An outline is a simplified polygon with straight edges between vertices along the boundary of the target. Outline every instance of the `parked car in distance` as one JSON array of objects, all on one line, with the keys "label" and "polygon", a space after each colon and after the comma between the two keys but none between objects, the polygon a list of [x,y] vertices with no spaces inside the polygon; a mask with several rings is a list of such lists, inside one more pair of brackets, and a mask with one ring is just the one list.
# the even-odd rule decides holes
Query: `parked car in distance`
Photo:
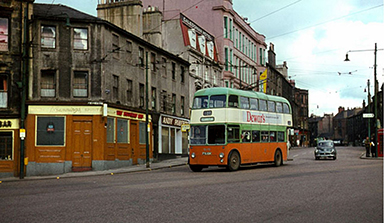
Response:
[{"label": "parked car in distance", "polygon": [[331,140],[323,140],[318,142],[314,152],[315,158],[317,160],[321,158],[331,158],[334,160],[336,160],[337,156],[337,152],[333,141]]}]

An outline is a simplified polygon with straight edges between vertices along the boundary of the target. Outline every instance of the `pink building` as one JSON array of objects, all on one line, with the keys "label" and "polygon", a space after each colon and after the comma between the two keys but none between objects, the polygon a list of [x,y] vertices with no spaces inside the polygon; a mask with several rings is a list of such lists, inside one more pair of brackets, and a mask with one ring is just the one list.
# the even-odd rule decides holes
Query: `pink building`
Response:
[{"label": "pink building", "polygon": [[266,69],[265,52],[267,48],[265,41],[265,36],[256,32],[250,25],[246,18],[242,17],[233,9],[232,0],[211,0],[207,1],[195,0],[142,0],[144,8],[150,6],[158,7],[161,12],[163,12],[164,20],[171,20],[179,17],[181,13],[185,15],[214,36],[216,41],[218,57],[220,62],[224,66],[223,73],[224,86],[236,88],[257,88],[258,76]]}]

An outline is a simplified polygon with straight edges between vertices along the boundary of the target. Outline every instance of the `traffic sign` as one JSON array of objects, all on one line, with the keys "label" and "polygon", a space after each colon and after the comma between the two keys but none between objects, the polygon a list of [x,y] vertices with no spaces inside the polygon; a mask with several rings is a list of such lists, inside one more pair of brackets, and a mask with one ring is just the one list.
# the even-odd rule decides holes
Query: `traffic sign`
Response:
[{"label": "traffic sign", "polygon": [[373,118],[374,116],[374,114],[372,113],[363,113],[363,118]]}]

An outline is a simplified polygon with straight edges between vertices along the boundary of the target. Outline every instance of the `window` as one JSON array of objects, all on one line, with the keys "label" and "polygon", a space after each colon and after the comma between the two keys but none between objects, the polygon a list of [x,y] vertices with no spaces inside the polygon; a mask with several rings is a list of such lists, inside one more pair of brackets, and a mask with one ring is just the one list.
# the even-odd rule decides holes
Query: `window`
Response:
[{"label": "window", "polygon": [[281,102],[276,102],[276,112],[281,113],[283,113],[283,106]]},{"label": "window", "polygon": [[44,48],[49,48],[53,49],[56,48],[56,27],[52,26],[43,26],[45,25],[41,26],[41,47]]},{"label": "window", "polygon": [[133,97],[132,84],[132,80],[127,79],[127,102],[132,102]]},{"label": "window", "polygon": [[260,131],[258,131],[254,130],[253,132],[252,130],[252,142],[260,142]]},{"label": "window", "polygon": [[12,132],[0,132],[0,160],[13,160],[13,139]]},{"label": "window", "polygon": [[270,137],[270,142],[276,142],[277,138],[276,137],[276,131],[270,131],[270,135],[269,139]]},{"label": "window", "polygon": [[290,113],[290,109],[288,104],[287,103],[283,103],[283,113],[289,114]]},{"label": "window", "polygon": [[229,64],[228,66],[229,61],[228,48],[225,48],[225,70],[228,71],[229,69]]},{"label": "window", "polygon": [[277,141],[280,142],[284,142],[285,140],[285,136],[284,132],[277,132]]},{"label": "window", "polygon": [[209,107],[212,108],[222,108],[226,106],[226,95],[212,95],[210,98]]},{"label": "window", "polygon": [[203,108],[207,108],[208,106],[208,96],[198,96],[200,97],[195,97],[193,103],[193,107],[194,109]]},{"label": "window", "polygon": [[41,91],[41,97],[55,97],[56,87],[56,83],[55,85],[56,80],[55,76],[56,72],[55,70],[42,70],[41,73],[40,87]]},{"label": "window", "polygon": [[172,94],[172,114],[174,114],[175,116],[176,112],[176,95],[174,94]]},{"label": "window", "polygon": [[261,131],[261,141],[264,142],[268,142],[269,140],[269,132],[267,131]]},{"label": "window", "polygon": [[112,52],[115,54],[113,54],[115,58],[119,58],[120,54],[119,51],[120,53],[119,40],[119,36],[116,34],[112,34]]},{"label": "window", "polygon": [[249,130],[243,130],[242,132],[241,139],[242,137],[242,142],[251,142],[251,134]]},{"label": "window", "polygon": [[275,102],[271,101],[268,101],[268,111],[271,112],[276,112],[276,106]]},{"label": "window", "polygon": [[267,111],[267,101],[263,100],[259,100],[259,110],[262,111]]},{"label": "window", "polygon": [[144,100],[145,102],[144,96],[145,98],[144,93],[144,84],[141,84],[140,82],[139,87],[139,104],[140,108],[144,108]]},{"label": "window", "polygon": [[166,58],[162,58],[162,75],[166,77],[167,75],[167,59]]},{"label": "window", "polygon": [[232,19],[229,19],[229,37],[232,41]]},{"label": "window", "polygon": [[205,56],[206,52],[206,40],[204,36],[200,36],[198,37],[199,43],[200,52],[204,54]]},{"label": "window", "polygon": [[249,104],[249,98],[245,97],[240,97],[240,107],[243,109],[249,109],[250,105]]},{"label": "window", "polygon": [[208,126],[208,144],[224,144],[225,142],[225,125],[215,125],[211,126]]},{"label": "window", "polygon": [[226,17],[224,17],[224,38],[228,38],[228,18]]},{"label": "window", "polygon": [[152,96],[151,101],[151,106],[153,110],[156,110],[156,98],[157,98],[156,94],[157,96],[156,92],[156,88],[152,87],[151,96]]},{"label": "window", "polygon": [[202,145],[206,143],[206,126],[191,126],[190,135],[190,141],[191,145]]},{"label": "window", "polygon": [[139,48],[139,65],[140,67],[144,67],[144,49],[140,47]]},{"label": "window", "polygon": [[132,53],[132,42],[128,40],[126,40],[126,52],[131,53]]},{"label": "window", "polygon": [[176,78],[176,65],[173,61],[172,63],[172,80],[175,80]]},{"label": "window", "polygon": [[181,79],[181,83],[184,83],[184,79],[185,73],[184,75],[185,71],[185,69],[182,65],[180,68],[181,68],[180,71],[181,69],[180,75]]},{"label": "window", "polygon": [[85,50],[89,49],[88,48],[88,29],[84,28],[76,28],[72,29],[74,30],[74,49]]},{"label": "window", "polygon": [[228,99],[228,107],[233,107],[237,108],[238,106],[238,96],[236,95],[230,95]]},{"label": "window", "polygon": [[74,72],[73,91],[73,96],[76,97],[88,97],[88,72],[86,71],[76,71]]},{"label": "window", "polygon": [[128,120],[122,119],[117,119],[117,143],[126,143],[130,142],[128,140]]},{"label": "window", "polygon": [[146,135],[147,129],[146,131],[146,126],[145,122],[140,122],[139,125],[139,143],[142,144],[146,144]]},{"label": "window", "polygon": [[257,99],[253,98],[250,98],[250,109],[253,110],[258,110],[258,103]]},{"label": "window", "polygon": [[237,125],[228,125],[227,130],[227,138],[228,142],[240,142],[240,127]]},{"label": "window", "polygon": [[0,51],[8,51],[8,47],[9,37],[8,38],[9,31],[8,18],[0,18]]},{"label": "window", "polygon": [[152,53],[151,54],[151,69],[154,73],[156,70],[156,54]]},{"label": "window", "polygon": [[194,29],[190,29],[189,28],[188,33],[190,44],[191,46],[196,49],[196,31]]},{"label": "window", "polygon": [[37,117],[36,145],[40,146],[44,145],[55,146],[64,146],[65,144],[65,118],[63,117],[57,117],[51,116],[53,117]]},{"label": "window", "polygon": [[107,143],[114,143],[115,141],[115,123],[114,118],[107,118]]},{"label": "window", "polygon": [[184,113],[184,110],[185,100],[184,96],[181,96],[180,107],[180,113],[183,117]]},{"label": "window", "polygon": [[113,89],[112,94],[113,94],[112,96],[114,100],[118,100],[119,99],[118,95],[119,91],[119,77],[115,75],[113,75]]},{"label": "window", "polygon": [[7,108],[8,106],[8,79],[6,75],[0,75],[0,108]]},{"label": "window", "polygon": [[163,108],[163,112],[166,112],[167,110],[168,103],[167,102],[167,92],[163,90],[162,93],[162,103],[163,107],[161,108]]}]

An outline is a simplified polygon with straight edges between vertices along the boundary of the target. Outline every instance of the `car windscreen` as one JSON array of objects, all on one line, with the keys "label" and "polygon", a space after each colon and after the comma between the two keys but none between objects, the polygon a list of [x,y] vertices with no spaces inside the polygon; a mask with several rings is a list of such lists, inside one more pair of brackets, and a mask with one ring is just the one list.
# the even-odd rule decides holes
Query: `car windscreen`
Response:
[{"label": "car windscreen", "polygon": [[318,143],[318,147],[333,147],[334,143],[333,145],[333,142],[331,142],[325,141],[327,142],[320,142]]}]

